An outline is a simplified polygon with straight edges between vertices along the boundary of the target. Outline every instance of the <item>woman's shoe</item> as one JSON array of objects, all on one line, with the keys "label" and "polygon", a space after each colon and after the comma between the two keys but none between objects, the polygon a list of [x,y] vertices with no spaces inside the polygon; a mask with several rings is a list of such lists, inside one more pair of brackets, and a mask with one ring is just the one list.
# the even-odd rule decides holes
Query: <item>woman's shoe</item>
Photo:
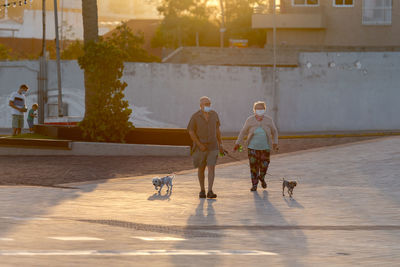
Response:
[{"label": "woman's shoe", "polygon": [[253,187],[249,190],[252,191],[256,191],[257,190],[257,186],[251,186]]},{"label": "woman's shoe", "polygon": [[264,188],[267,188],[267,182],[266,184],[265,179],[260,179],[262,187],[262,188],[266,189]]}]

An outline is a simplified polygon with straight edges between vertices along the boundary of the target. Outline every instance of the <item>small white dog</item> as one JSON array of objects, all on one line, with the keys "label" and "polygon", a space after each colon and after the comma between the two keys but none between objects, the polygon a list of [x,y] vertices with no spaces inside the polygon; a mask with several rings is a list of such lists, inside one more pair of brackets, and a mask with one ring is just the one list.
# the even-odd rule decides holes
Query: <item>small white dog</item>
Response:
[{"label": "small white dog", "polygon": [[[167,193],[172,191],[172,187],[173,187],[172,181],[174,177],[174,175],[169,175],[161,178],[155,177],[157,178],[153,178],[152,182],[155,187],[156,188],[154,189],[159,191],[157,192],[160,193],[164,185],[168,186]],[[160,187],[159,190],[158,190],[158,187]]]}]

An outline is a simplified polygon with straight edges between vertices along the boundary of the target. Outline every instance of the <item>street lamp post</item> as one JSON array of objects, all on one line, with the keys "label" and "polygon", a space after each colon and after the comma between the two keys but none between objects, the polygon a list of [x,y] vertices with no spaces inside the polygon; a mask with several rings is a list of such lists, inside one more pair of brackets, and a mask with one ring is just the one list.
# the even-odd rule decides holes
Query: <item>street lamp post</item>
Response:
[{"label": "street lamp post", "polygon": [[58,117],[63,117],[62,97],[62,93],[61,76],[60,56],[59,36],[58,19],[58,15],[57,0],[54,0],[54,12],[55,26],[56,46],[56,52],[57,60],[56,58],[57,66],[57,78],[58,84],[57,82],[58,88]]},{"label": "street lamp post", "polygon": [[276,126],[278,122],[278,115],[277,117],[278,111],[277,95],[276,88],[276,40],[276,0],[273,0],[273,68],[272,79],[273,99],[273,109],[274,115],[273,113],[275,124],[276,122]]},{"label": "street lamp post", "polygon": [[221,20],[220,37],[220,47],[223,48],[224,46],[224,32],[226,31],[225,24],[225,16],[224,11],[223,0],[220,0],[221,14]]},{"label": "street lamp post", "polygon": [[39,124],[44,124],[45,114],[46,93],[47,75],[46,52],[46,0],[42,0],[42,51],[40,59],[40,68],[38,85],[38,105],[39,103],[38,120]]},{"label": "street lamp post", "polygon": [[8,18],[8,0],[5,0],[5,10],[4,8],[5,15],[4,19],[7,20]]}]

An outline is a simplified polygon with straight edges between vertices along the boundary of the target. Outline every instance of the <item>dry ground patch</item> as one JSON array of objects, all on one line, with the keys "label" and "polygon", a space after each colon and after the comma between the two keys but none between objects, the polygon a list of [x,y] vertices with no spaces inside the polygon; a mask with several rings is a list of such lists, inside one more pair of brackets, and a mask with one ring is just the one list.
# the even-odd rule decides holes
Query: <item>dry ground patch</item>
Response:
[{"label": "dry ground patch", "polygon": [[[40,185],[49,186],[66,183],[87,181],[101,179],[107,179],[128,177],[151,174],[165,174],[175,171],[179,171],[193,169],[192,162],[190,156],[184,157],[139,157],[135,156],[113,157],[109,156],[105,157],[101,156],[94,157],[84,156],[40,156],[36,157],[30,156],[0,156],[0,184],[7,185],[16,185],[20,184],[29,185]],[[320,147],[342,144],[377,138],[375,137],[344,137],[342,138],[321,138],[299,139],[284,139],[280,140],[280,149],[279,154]],[[231,152],[235,141],[227,140],[223,142],[225,149]],[[226,156],[218,159],[218,164],[233,162],[233,159]],[[231,154],[240,159],[247,159],[247,152],[243,151],[244,152]]]}]

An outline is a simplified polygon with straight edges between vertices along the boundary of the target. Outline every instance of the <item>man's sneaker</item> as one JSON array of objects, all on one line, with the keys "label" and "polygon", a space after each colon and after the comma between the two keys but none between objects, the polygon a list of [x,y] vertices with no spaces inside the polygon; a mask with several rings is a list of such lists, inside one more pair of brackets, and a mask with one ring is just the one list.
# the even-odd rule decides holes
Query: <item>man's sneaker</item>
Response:
[{"label": "man's sneaker", "polygon": [[199,196],[199,198],[206,198],[206,194],[205,191],[200,191]]},{"label": "man's sneaker", "polygon": [[263,189],[267,188],[267,182],[266,184],[265,179],[259,179],[261,182],[262,188],[265,188]]},{"label": "man's sneaker", "polygon": [[256,191],[257,190],[257,186],[255,185],[253,185],[250,190],[251,191]]},{"label": "man's sneaker", "polygon": [[217,195],[211,191],[210,190],[207,194],[207,198],[217,198]]}]

